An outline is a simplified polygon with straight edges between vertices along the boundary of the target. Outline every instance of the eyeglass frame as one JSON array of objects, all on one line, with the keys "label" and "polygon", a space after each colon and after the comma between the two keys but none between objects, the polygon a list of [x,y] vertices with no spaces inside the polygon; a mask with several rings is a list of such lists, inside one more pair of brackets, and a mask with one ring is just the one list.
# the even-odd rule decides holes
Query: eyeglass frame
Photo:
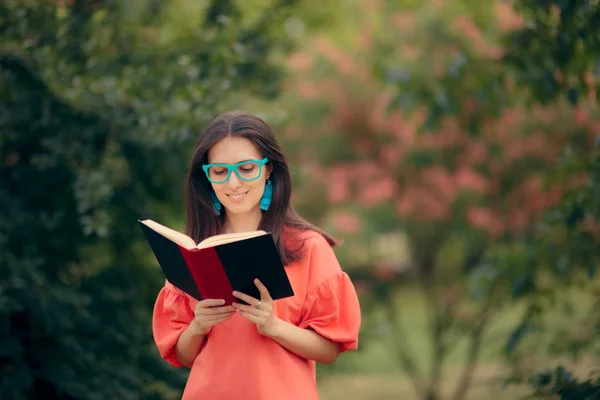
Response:
[{"label": "eyeglass frame", "polygon": [[[265,164],[269,162],[268,156],[260,160],[247,160],[243,161],[233,164],[220,163],[210,164],[205,164],[201,166],[206,175],[209,181],[214,184],[223,184],[229,181],[233,170],[240,180],[248,182],[256,180],[260,178],[262,174],[262,168]],[[259,168],[259,172],[256,178],[246,179],[241,176],[238,170],[238,166],[249,163],[253,163],[257,164]],[[208,170],[211,167],[223,167],[227,168],[228,173],[226,178],[222,181],[216,182],[210,178]]]}]

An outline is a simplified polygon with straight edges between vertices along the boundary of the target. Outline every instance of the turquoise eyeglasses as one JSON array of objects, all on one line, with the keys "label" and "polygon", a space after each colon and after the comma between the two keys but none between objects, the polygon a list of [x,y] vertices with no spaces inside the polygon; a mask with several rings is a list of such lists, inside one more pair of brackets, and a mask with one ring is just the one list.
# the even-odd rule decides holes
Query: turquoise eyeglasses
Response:
[{"label": "turquoise eyeglasses", "polygon": [[227,182],[231,176],[231,172],[234,171],[241,181],[252,181],[257,179],[261,176],[262,170],[262,166],[270,160],[266,157],[261,160],[248,160],[233,164],[226,164],[220,163],[203,165],[202,168],[210,182],[217,184],[221,184]]}]

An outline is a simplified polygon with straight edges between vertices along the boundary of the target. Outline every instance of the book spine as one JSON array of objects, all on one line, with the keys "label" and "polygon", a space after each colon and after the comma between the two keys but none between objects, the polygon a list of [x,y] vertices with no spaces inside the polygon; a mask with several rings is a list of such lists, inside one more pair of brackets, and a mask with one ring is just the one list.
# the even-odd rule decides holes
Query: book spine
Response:
[{"label": "book spine", "polygon": [[227,305],[237,300],[232,294],[233,290],[218,254],[215,248],[209,248],[189,250],[182,248],[182,254],[188,266],[190,272],[203,299],[224,299]]}]

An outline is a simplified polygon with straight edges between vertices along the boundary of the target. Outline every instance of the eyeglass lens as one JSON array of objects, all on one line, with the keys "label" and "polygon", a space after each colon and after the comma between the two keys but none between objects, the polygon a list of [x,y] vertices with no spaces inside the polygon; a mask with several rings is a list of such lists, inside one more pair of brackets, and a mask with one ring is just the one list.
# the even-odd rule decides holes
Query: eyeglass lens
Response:
[{"label": "eyeglass lens", "polygon": [[[236,170],[238,177],[243,180],[252,180],[257,178],[260,173],[260,169],[257,163],[249,162],[239,165]],[[210,178],[213,182],[225,182],[228,178],[229,172],[227,167],[221,166],[213,166],[208,169],[208,171]]]}]

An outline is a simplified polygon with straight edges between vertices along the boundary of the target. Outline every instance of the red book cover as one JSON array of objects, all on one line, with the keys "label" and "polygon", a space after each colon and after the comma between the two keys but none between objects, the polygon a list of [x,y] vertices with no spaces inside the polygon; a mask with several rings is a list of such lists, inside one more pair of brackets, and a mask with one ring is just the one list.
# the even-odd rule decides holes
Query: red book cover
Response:
[{"label": "red book cover", "polygon": [[240,300],[233,297],[232,291],[237,290],[259,299],[260,295],[253,281],[257,278],[266,286],[273,300],[293,296],[294,293],[281,260],[272,236],[270,233],[210,247],[189,249],[184,247],[139,221],[145,236],[167,280],[176,287],[198,300],[207,299],[224,299],[227,305]]}]

